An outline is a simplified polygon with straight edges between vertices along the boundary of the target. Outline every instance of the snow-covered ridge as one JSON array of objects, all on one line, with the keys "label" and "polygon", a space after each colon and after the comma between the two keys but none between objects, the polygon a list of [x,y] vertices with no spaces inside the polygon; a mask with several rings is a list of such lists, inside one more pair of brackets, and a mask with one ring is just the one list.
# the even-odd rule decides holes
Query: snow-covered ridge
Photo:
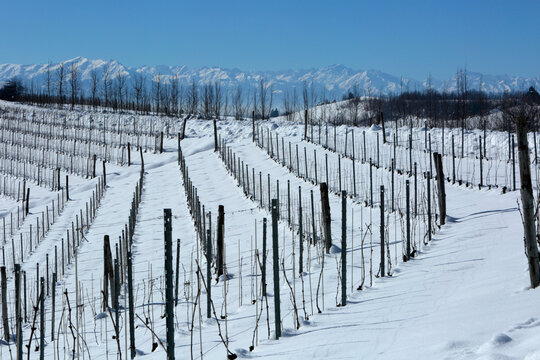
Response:
[{"label": "snow-covered ridge", "polygon": [[[150,66],[128,67],[114,60],[92,60],[80,57],[64,61],[66,68],[66,78],[69,78],[69,68],[73,62],[78,65],[83,91],[89,91],[92,71],[96,71],[99,80],[108,68],[112,79],[120,73],[126,75],[129,81],[136,73],[142,74],[148,80],[153,79],[160,74],[166,84],[172,76],[178,76],[180,83],[186,85],[195,80],[201,84],[220,82],[226,91],[241,86],[245,98],[251,94],[262,78],[267,84],[272,86],[278,102],[286,92],[296,88],[299,96],[304,82],[313,83],[319,97],[330,100],[338,99],[356,84],[361,94],[385,94],[407,90],[425,90],[428,86],[428,79],[421,80],[399,77],[377,70],[355,70],[342,65],[333,65],[317,69],[273,71],[244,71],[237,69],[227,69],[214,66],[191,68],[184,66]],[[492,93],[502,93],[506,91],[517,91],[526,89],[530,86],[540,87],[540,76],[527,78],[518,76],[481,74],[467,71],[469,89],[479,89],[482,82],[482,90]],[[59,63],[52,64],[32,64],[28,65],[12,64],[0,64],[0,81],[15,77],[30,85],[40,88],[45,86],[47,70],[49,66],[54,84]],[[431,79],[431,87],[439,91],[452,91],[456,89],[456,75],[448,79]]]}]

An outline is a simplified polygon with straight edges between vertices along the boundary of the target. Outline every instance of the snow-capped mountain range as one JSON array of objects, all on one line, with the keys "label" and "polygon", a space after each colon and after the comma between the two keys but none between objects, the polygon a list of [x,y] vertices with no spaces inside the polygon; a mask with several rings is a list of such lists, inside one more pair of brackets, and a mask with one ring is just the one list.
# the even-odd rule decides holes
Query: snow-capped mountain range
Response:
[{"label": "snow-capped mountain range", "polygon": [[[252,95],[262,78],[267,85],[271,85],[278,104],[286,92],[291,92],[296,89],[297,97],[301,97],[304,82],[313,83],[318,99],[339,99],[356,84],[361,95],[398,93],[402,90],[424,90],[428,85],[427,79],[421,81],[392,75],[378,70],[355,70],[342,65],[333,65],[319,69],[272,71],[244,71],[237,69],[226,69],[218,67],[207,67],[189,68],[185,66],[152,66],[128,67],[114,60],[92,60],[80,57],[64,61],[66,79],[69,79],[69,69],[74,62],[78,68],[82,90],[88,94],[91,84],[92,73],[95,72],[100,81],[107,68],[112,79],[121,74],[126,76],[128,84],[133,80],[134,74],[139,73],[145,77],[147,86],[151,85],[153,79],[161,74],[163,83],[168,83],[173,76],[178,76],[179,81],[185,89],[193,80],[200,84],[219,82],[226,91],[241,87],[245,98]],[[488,75],[467,71],[467,81],[469,89],[479,89],[482,82],[482,90],[492,93],[524,90],[531,86],[540,89],[540,76],[527,78],[518,76],[498,75]],[[56,74],[60,63],[23,65],[17,64],[0,64],[0,82],[12,78],[19,78],[28,87],[45,88],[47,70],[49,66],[53,84],[56,84]],[[456,89],[456,75],[449,79],[431,79],[431,87],[440,91],[452,91]]]}]

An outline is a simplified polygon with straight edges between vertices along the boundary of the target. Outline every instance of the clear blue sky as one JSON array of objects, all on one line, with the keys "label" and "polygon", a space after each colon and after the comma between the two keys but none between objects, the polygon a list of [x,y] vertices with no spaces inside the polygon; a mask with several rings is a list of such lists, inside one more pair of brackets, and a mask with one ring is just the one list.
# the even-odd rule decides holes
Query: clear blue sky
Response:
[{"label": "clear blue sky", "polygon": [[1,0],[0,9],[0,63],[39,63],[54,62],[78,56],[117,60],[129,66],[158,65],[218,66],[251,70],[271,70],[318,67],[339,63],[357,69],[378,69],[396,75],[424,78],[430,73],[439,78],[451,76],[460,67],[491,74],[504,74],[534,76],[540,75],[540,1],[490,1],[484,0],[455,1],[384,1],[309,1],[223,0],[219,1],[101,0],[84,1],[74,0]]}]

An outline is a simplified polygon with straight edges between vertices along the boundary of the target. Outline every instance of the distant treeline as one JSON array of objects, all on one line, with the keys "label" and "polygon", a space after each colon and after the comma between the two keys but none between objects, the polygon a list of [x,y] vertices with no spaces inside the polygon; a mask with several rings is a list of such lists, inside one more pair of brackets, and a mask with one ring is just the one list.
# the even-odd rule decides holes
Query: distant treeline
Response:
[{"label": "distant treeline", "polygon": [[[247,95],[240,86],[231,91],[225,91],[220,83],[200,84],[193,80],[188,86],[182,86],[177,78],[165,82],[157,75],[148,87],[145,76],[138,74],[128,81],[127,75],[105,73],[100,79],[94,72],[91,76],[91,87],[86,93],[81,90],[79,70],[75,63],[68,67],[61,64],[55,72],[48,72],[43,86],[36,88],[32,85],[24,87],[17,78],[0,85],[0,100],[17,101],[47,106],[56,105],[68,105],[73,109],[77,104],[95,109],[104,108],[114,112],[132,111],[143,114],[155,113],[178,117],[189,114],[208,119],[232,116],[237,119],[255,118],[262,119],[283,115],[289,120],[303,120],[307,113],[310,122],[328,122],[336,124],[369,125],[383,121],[419,122],[426,122],[429,127],[441,126],[470,128],[485,126],[485,122],[493,112],[498,110],[502,112],[524,100],[529,103],[540,104],[540,95],[532,86],[528,91],[499,94],[489,94],[479,89],[469,89],[465,72],[458,72],[456,90],[451,92],[439,92],[429,86],[423,91],[405,91],[389,95],[378,95],[363,91],[361,96],[359,86],[354,86],[343,96],[342,101],[332,112],[322,106],[318,112],[315,106],[337,102],[327,100],[312,83],[304,82],[302,89],[285,92],[279,111],[275,103],[272,85],[261,79],[256,87]],[[505,120],[500,117],[498,124],[490,120],[489,128],[508,128]]]}]

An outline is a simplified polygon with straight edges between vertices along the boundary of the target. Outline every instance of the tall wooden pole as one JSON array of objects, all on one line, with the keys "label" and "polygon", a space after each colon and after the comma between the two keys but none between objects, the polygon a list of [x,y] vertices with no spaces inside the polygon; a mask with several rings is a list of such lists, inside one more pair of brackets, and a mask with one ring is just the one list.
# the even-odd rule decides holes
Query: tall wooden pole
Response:
[{"label": "tall wooden pole", "polygon": [[280,296],[279,273],[279,260],[278,237],[278,199],[272,199],[272,219],[273,261],[273,271],[274,293],[275,324],[275,329],[276,339],[279,339],[281,336],[281,329],[280,306]]},{"label": "tall wooden pole", "polygon": [[540,271],[538,247],[536,241],[536,234],[534,214],[535,213],[534,204],[534,198],[532,186],[530,166],[529,150],[527,138],[527,117],[521,116],[516,119],[516,126],[518,147],[521,185],[521,196],[523,211],[523,220],[525,243],[525,251],[528,258],[529,271],[530,275],[531,288],[535,288],[540,285]]},{"label": "tall wooden pole", "polygon": [[166,303],[166,332],[167,348],[168,360],[174,360],[175,356],[174,351],[175,347],[174,338],[174,313],[173,290],[172,252],[172,218],[171,209],[164,209],[164,225],[165,259],[165,267],[166,287],[165,291]]}]

